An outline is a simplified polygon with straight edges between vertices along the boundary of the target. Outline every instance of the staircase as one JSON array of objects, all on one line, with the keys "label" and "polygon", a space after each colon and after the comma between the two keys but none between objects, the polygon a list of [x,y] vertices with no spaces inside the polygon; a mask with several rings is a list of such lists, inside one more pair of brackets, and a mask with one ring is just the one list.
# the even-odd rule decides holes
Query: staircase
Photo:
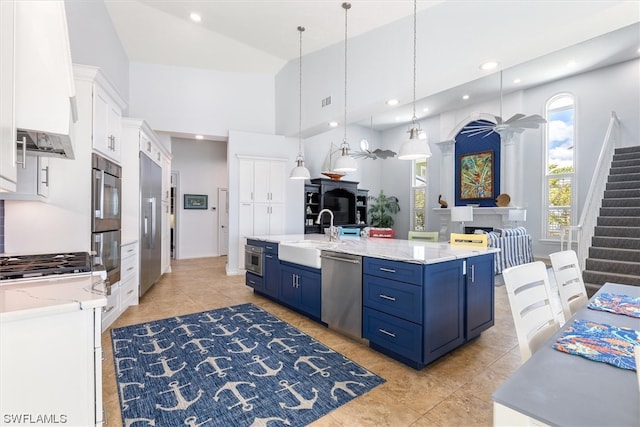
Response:
[{"label": "staircase", "polygon": [[612,282],[640,286],[640,146],[616,148],[613,158],[599,214],[583,272],[583,278],[589,296],[593,295],[605,282]]}]

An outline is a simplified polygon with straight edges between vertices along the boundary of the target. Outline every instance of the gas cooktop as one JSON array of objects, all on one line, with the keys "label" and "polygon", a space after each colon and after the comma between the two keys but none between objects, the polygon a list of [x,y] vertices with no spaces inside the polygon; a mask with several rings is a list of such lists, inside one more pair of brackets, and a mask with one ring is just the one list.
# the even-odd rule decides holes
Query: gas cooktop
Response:
[{"label": "gas cooktop", "polygon": [[51,254],[21,255],[11,256],[0,256],[0,280],[4,280],[25,278],[64,274],[83,273],[92,271],[90,254],[86,252],[75,252],[73,253]]}]

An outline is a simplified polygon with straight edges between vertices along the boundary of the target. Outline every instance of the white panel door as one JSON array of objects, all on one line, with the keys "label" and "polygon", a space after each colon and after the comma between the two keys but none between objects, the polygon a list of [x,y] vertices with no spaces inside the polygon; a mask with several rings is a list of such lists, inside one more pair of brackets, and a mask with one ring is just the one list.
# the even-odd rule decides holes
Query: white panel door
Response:
[{"label": "white panel door", "polygon": [[228,216],[229,212],[228,193],[228,189],[224,188],[218,188],[218,225],[219,229],[218,236],[218,251],[220,256],[227,255],[228,251],[229,234],[228,229]]}]

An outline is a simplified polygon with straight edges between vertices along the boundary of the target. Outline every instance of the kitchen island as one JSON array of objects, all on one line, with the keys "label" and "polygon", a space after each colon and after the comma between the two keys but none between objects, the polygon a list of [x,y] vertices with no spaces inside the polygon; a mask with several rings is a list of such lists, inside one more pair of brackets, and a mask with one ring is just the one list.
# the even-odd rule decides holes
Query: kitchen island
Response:
[{"label": "kitchen island", "polygon": [[368,341],[370,347],[418,370],[477,336],[494,324],[494,254],[498,249],[450,244],[379,238],[344,238],[331,243],[327,236],[318,234],[290,235],[255,236],[248,239],[248,244],[262,247],[265,253],[260,274],[247,271],[245,283],[255,291],[321,322],[322,302],[321,269],[319,264],[300,265],[281,258],[278,249],[314,246],[323,251],[362,256],[362,296],[361,301],[362,319],[361,337]]}]

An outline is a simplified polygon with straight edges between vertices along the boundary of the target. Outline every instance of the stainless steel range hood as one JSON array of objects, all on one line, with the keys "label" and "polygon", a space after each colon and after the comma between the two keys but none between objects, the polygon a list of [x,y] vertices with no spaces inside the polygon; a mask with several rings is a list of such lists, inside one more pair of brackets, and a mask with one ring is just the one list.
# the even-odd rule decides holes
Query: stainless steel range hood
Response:
[{"label": "stainless steel range hood", "polygon": [[75,91],[68,31],[64,1],[48,1],[44,2],[18,1],[15,5],[15,23],[29,23],[29,25],[15,25],[15,122],[17,130],[18,153],[25,146],[28,154],[52,156],[69,159],[74,159],[71,126],[77,119],[75,108]]}]

